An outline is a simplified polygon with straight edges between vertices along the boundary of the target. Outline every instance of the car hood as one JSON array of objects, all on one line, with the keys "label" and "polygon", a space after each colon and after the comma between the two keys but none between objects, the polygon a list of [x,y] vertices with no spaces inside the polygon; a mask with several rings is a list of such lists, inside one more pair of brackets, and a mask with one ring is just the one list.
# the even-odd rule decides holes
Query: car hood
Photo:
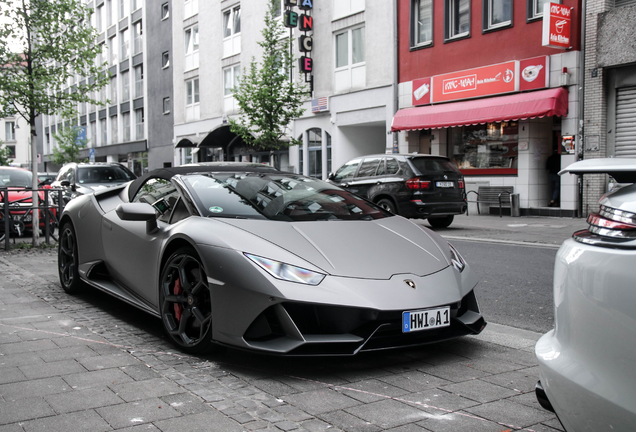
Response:
[{"label": "car hood", "polygon": [[423,276],[437,272],[447,267],[449,263],[439,245],[440,239],[434,240],[435,234],[401,217],[390,217],[373,221],[327,221],[305,222],[282,222],[236,219],[223,219],[223,222],[246,231],[270,242],[302,258],[329,274],[337,276],[374,279],[388,279],[397,274],[409,274]]},{"label": "car hood", "polygon": [[[32,198],[32,192],[29,190],[26,191],[21,189],[14,189],[8,188],[8,198],[9,202],[13,202],[27,198],[28,200],[21,202],[25,204],[31,202],[30,198]],[[40,200],[44,199],[44,193],[39,191],[38,195]]]}]

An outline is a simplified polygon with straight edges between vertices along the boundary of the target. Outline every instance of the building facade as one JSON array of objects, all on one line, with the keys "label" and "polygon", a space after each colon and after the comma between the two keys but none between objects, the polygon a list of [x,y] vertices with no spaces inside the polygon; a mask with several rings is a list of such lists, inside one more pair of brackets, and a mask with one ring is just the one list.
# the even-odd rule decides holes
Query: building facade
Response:
[{"label": "building facade", "polygon": [[[231,160],[273,163],[281,168],[322,178],[353,156],[377,152],[383,153],[392,148],[392,137],[388,133],[392,116],[396,109],[395,28],[395,3],[381,0],[302,0],[292,7],[286,7],[284,0],[280,0],[278,15],[283,23],[287,14],[296,14],[308,27],[291,29],[296,57],[309,57],[310,71],[294,70],[294,79],[302,79],[313,86],[305,104],[305,114],[293,122],[292,133],[303,145],[272,153],[249,151],[241,140],[229,130],[228,119],[238,114],[238,109],[231,90],[254,57],[258,61],[262,49],[256,44],[260,38],[268,3],[261,0],[223,0],[219,2],[186,0],[173,2],[174,125],[175,165],[192,161]],[[302,53],[298,45],[301,37],[311,37],[311,50]]]},{"label": "building facade", "polygon": [[[393,121],[393,131],[398,132],[398,151],[446,155],[456,162],[466,178],[467,190],[475,190],[480,186],[512,186],[518,195],[522,214],[530,214],[549,205],[553,208],[550,174],[546,166],[548,158],[556,151],[561,168],[575,161],[580,144],[580,121],[582,117],[582,64],[580,28],[582,6],[579,0],[553,1],[568,20],[569,35],[563,47],[544,46],[543,7],[545,0],[398,0],[399,38],[399,110]],[[576,215],[579,206],[578,179],[565,176],[558,187],[557,211],[550,209],[553,215]],[[474,204],[469,210],[477,211]]]},{"label": "building facade", "polygon": [[10,165],[20,167],[31,169],[30,128],[24,119],[18,115],[12,117],[0,118],[0,134],[0,148],[7,148],[9,152]]},{"label": "building facade", "polygon": [[[636,0],[592,0],[586,2],[585,25],[585,117],[584,124],[585,142],[583,153],[586,159],[605,157],[636,157],[636,46],[634,42],[636,38]],[[583,210],[586,214],[598,209],[598,200],[611,187],[607,175],[585,175],[583,181]]]}]

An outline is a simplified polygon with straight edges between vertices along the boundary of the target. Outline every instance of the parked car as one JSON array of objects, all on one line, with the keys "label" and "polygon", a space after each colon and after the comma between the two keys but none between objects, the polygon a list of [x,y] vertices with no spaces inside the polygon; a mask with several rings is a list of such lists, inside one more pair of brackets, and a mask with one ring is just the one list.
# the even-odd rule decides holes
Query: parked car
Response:
[{"label": "parked car", "polygon": [[57,176],[57,173],[41,172],[40,171],[37,175],[40,188],[41,187],[43,187],[50,186]]},{"label": "parked car", "polygon": [[329,181],[351,192],[366,198],[388,211],[409,218],[426,218],[432,227],[448,227],[456,215],[466,213],[467,207],[464,177],[455,164],[447,158],[442,156],[394,154],[378,154],[361,157],[350,160],[329,177]]},{"label": "parked car", "polygon": [[107,292],[159,318],[172,342],[186,352],[202,352],[223,345],[280,355],[352,355],[358,352],[423,344],[481,332],[486,324],[479,310],[474,290],[477,280],[470,267],[447,241],[428,229],[389,212],[357,196],[324,181],[262,167],[186,166],[155,170],[127,184],[75,198],[65,208],[61,220],[58,265],[61,286],[71,295],[87,284]]},{"label": "parked car", "polygon": [[138,177],[125,166],[119,163],[98,163],[69,163],[64,165],[59,171],[55,180],[52,184],[52,187],[63,189],[63,199],[65,204],[75,197],[89,193],[99,189],[106,188],[123,184]]},{"label": "parked car", "polygon": [[[0,188],[7,188],[8,201],[10,205],[10,212],[17,227],[17,233],[21,234],[23,230],[32,228],[32,213],[30,209],[32,206],[32,182],[33,176],[31,171],[22,168],[6,166],[0,166]],[[45,222],[44,213],[39,214],[39,224],[40,228],[45,228]],[[0,223],[4,226],[3,203],[0,199]],[[50,215],[55,216],[57,213],[49,196]],[[38,195],[40,204],[44,203],[45,197],[44,192],[39,192]]]},{"label": "parked car", "polygon": [[544,335],[537,343],[535,349],[540,371],[540,380],[536,388],[537,398],[544,408],[555,411],[567,432],[633,431],[636,424],[636,371],[633,366],[636,355],[636,184],[636,159],[591,159],[574,163],[560,173],[584,174],[607,173],[620,183],[632,183],[602,196],[599,212],[589,214],[588,229],[574,233],[572,238],[564,242],[556,256],[554,277],[555,329]]}]

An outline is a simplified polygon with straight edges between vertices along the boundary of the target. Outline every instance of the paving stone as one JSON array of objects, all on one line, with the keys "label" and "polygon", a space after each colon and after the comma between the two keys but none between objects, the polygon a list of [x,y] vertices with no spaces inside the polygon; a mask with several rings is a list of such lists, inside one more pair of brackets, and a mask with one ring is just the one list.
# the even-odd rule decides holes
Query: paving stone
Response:
[{"label": "paving stone", "polygon": [[74,391],[62,394],[54,395],[45,397],[45,399],[54,410],[59,413],[66,413],[115,405],[124,403],[125,402],[110,389],[106,387],[100,387]]},{"label": "paving stone", "polygon": [[70,359],[82,359],[88,357],[95,356],[99,355],[94,350],[85,345],[83,346],[76,346],[65,348],[60,348],[52,350],[41,352],[37,354],[44,362],[53,362]]},{"label": "paving stone", "polygon": [[414,406],[393,400],[385,400],[346,409],[345,411],[384,429],[391,428],[419,421],[428,416],[428,413]]},{"label": "paving stone", "polygon": [[284,396],[285,401],[312,415],[332,411],[343,409],[355,406],[360,404],[360,402],[336,391],[329,389]]},{"label": "paving stone", "polygon": [[[380,427],[368,421],[364,420],[345,411],[334,411],[318,415],[319,418],[328,423],[344,431],[351,432],[374,432],[382,430]],[[332,429],[328,430],[332,432]]]},{"label": "paving stone", "polygon": [[192,432],[207,432],[212,431],[235,432],[243,432],[243,428],[238,424],[219,413],[215,411],[209,411],[204,413],[190,415],[172,419],[154,422],[157,427],[163,432],[181,432],[185,431]]},{"label": "paving stone", "polygon": [[31,397],[29,398],[24,398],[16,401],[6,402],[0,402],[0,425],[4,425],[12,423],[20,422],[43,417],[47,417],[55,415],[54,411],[44,399],[40,397]]},{"label": "paving stone", "polygon": [[55,349],[59,347],[50,340],[37,340],[35,341],[24,341],[0,345],[0,353],[6,355],[22,353],[31,353]]},{"label": "paving stone", "polygon": [[136,381],[141,381],[156,378],[160,378],[161,376],[159,373],[144,364],[137,363],[132,365],[121,367],[120,370],[130,377]]},{"label": "paving stone", "polygon": [[130,377],[117,368],[102,370],[69,375],[64,377],[64,380],[74,389],[83,389],[108,385],[115,385],[133,381]]},{"label": "paving stone", "polygon": [[160,397],[160,399],[182,414],[194,414],[207,411],[213,408],[204,403],[202,399],[190,393],[180,393]]},{"label": "paving stone", "polygon": [[489,402],[508,397],[519,395],[519,392],[480,380],[471,380],[460,383],[447,385],[443,387],[444,390],[481,403]]},{"label": "paving stone", "polygon": [[51,378],[37,379],[14,383],[0,385],[0,393],[6,401],[10,401],[34,397],[41,397],[52,394],[56,394],[71,391],[71,389],[69,385],[59,377],[53,377]]},{"label": "paving stone", "polygon": [[451,362],[453,363],[436,365],[419,369],[424,373],[429,374],[448,381],[459,382],[485,377],[490,375],[489,373],[470,367],[464,366],[464,361]]},{"label": "paving stone", "polygon": [[13,366],[11,367],[0,367],[0,384],[14,383],[15,382],[23,381],[27,379],[23,372],[17,367]]},{"label": "paving stone", "polygon": [[141,381],[134,381],[121,384],[109,385],[117,394],[121,398],[128,402],[153,397],[158,397],[181,393],[184,392],[182,388],[174,383],[163,378],[158,378],[154,379]]},{"label": "paving stone", "polygon": [[175,417],[179,417],[181,414],[164,402],[157,398],[151,398],[138,401],[106,407],[96,409],[97,413],[101,416],[115,429],[134,426],[139,424],[148,423]]},{"label": "paving stone", "polygon": [[92,371],[112,368],[126,366],[138,365],[139,361],[127,353],[119,352],[119,353],[108,355],[103,355],[85,358],[79,361],[87,370]]},{"label": "paving stone", "polygon": [[403,389],[409,392],[418,392],[430,388],[434,388],[446,385],[452,382],[423,372],[419,370],[409,370],[404,372],[378,378],[379,380]]},{"label": "paving stone", "polygon": [[410,392],[384,382],[378,379],[379,380],[367,380],[349,384],[345,386],[338,387],[338,391],[350,397],[365,403],[384,400],[391,397],[401,396]]},{"label": "paving stone", "polygon": [[425,420],[418,423],[424,430],[434,432],[456,432],[460,431],[473,432],[505,432],[510,429],[494,422],[479,417],[463,411],[459,412],[431,415]]},{"label": "paving stone", "polygon": [[538,366],[517,371],[509,372],[491,376],[489,377],[483,378],[483,380],[505,387],[523,392],[529,392],[534,391],[536,384],[539,379],[539,371]]},{"label": "paving stone", "polygon": [[103,432],[112,430],[109,424],[94,411],[89,410],[68,414],[64,414],[55,416],[26,422],[22,424],[25,432],[66,432],[70,431],[77,432]]},{"label": "paving stone", "polygon": [[478,405],[480,403],[470,399],[447,391],[443,389],[437,388],[407,395],[401,399],[412,403],[430,413],[434,414],[451,412]]},{"label": "paving stone", "polygon": [[540,410],[508,400],[500,400],[465,409],[466,411],[476,415],[511,427],[522,428],[548,420],[553,417],[548,411]]},{"label": "paving stone", "polygon": [[385,431],[390,432],[425,432],[426,430],[421,426],[415,423],[411,423],[411,424],[401,426],[394,428],[388,429]]},{"label": "paving stone", "polygon": [[29,379],[33,379],[60,376],[76,373],[86,372],[83,366],[74,360],[69,359],[56,362],[50,362],[45,365],[30,365],[20,366],[19,368],[24,375]]}]

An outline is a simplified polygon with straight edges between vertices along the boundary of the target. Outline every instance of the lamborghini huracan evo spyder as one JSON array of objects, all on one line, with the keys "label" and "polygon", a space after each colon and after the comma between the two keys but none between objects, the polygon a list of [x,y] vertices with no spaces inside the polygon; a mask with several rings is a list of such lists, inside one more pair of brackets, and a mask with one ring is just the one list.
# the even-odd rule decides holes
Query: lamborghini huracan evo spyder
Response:
[{"label": "lamborghini huracan evo spyder", "polygon": [[477,281],[468,264],[450,244],[431,231],[340,188],[317,179],[246,164],[210,165],[158,169],[126,184],[78,197],[68,203],[60,220],[59,274],[62,287],[69,293],[76,293],[85,283],[113,295],[161,319],[167,333],[176,345],[186,352],[203,352],[222,345],[275,354],[298,355],[351,355],[357,352],[423,344],[481,332],[485,325],[474,292]]}]

